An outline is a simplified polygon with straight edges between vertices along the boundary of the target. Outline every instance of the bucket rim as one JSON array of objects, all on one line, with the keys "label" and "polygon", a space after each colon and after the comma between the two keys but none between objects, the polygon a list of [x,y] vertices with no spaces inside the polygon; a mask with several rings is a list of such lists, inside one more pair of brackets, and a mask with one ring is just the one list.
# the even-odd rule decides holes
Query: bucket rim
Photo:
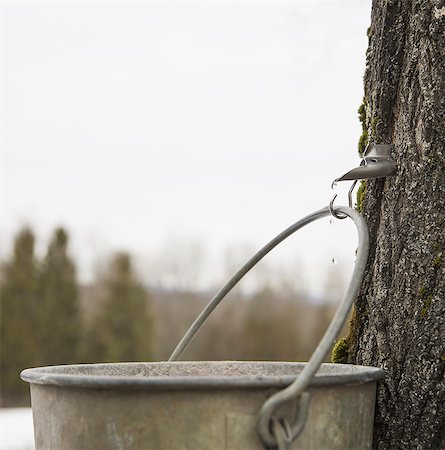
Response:
[{"label": "bucket rim", "polygon": [[[298,374],[292,375],[209,375],[202,376],[188,375],[175,375],[145,376],[140,374],[132,375],[94,375],[82,373],[67,373],[76,370],[80,371],[127,368],[160,365],[166,368],[170,366],[182,366],[186,369],[198,364],[216,368],[221,364],[237,366],[245,364],[259,368],[263,366],[284,365],[301,371],[306,363],[273,361],[191,361],[168,362],[130,362],[64,365],[31,368],[23,370],[20,375],[21,379],[31,384],[58,386],[63,387],[103,389],[169,390],[188,389],[227,389],[284,388],[291,384]],[[360,384],[379,381],[384,377],[384,371],[379,368],[367,366],[355,365],[324,363],[321,368],[322,372],[316,374],[309,387]],[[332,373],[323,373],[323,369],[330,371]]]}]

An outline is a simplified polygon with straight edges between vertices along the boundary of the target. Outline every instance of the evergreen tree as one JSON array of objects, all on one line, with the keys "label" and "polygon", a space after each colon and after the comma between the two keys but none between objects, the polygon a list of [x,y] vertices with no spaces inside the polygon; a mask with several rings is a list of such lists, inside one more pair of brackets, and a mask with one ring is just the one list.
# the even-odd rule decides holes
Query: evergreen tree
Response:
[{"label": "evergreen tree", "polygon": [[68,233],[62,228],[57,228],[54,233],[45,258],[42,265],[41,280],[41,300],[40,305],[41,311],[42,327],[39,333],[40,339],[39,363],[43,365],[68,363],[73,362],[77,359],[81,326],[78,299],[78,292],[75,266],[67,253],[68,239]]},{"label": "evergreen tree", "polygon": [[93,353],[96,360],[106,362],[129,361],[146,361],[150,359],[152,354],[152,339],[153,323],[148,306],[148,294],[137,279],[132,264],[131,257],[126,253],[117,253],[112,260],[108,272],[102,281],[103,298],[101,300],[101,310],[91,324],[88,340],[89,351]]},{"label": "evergreen tree", "polygon": [[1,323],[0,381],[1,391],[1,406],[23,403],[28,401],[28,386],[20,380],[19,373],[25,368],[37,365],[38,341],[36,333],[40,327],[39,306],[38,302],[39,292],[39,280],[38,265],[34,253],[35,237],[30,228],[25,228],[16,235],[13,254],[10,260],[2,266],[2,281],[0,289]]}]

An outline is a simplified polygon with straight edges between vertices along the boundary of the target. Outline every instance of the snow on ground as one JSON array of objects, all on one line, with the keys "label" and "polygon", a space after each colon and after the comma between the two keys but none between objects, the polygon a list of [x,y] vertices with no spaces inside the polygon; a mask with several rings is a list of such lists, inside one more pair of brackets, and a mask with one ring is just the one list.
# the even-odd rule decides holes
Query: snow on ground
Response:
[{"label": "snow on ground", "polygon": [[34,444],[32,413],[31,408],[0,408],[0,450],[34,450]]}]

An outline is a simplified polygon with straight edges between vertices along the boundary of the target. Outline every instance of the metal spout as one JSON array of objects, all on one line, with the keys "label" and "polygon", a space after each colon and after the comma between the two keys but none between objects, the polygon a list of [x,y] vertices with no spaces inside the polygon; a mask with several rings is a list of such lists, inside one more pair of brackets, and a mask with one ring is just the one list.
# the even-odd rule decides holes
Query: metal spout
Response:
[{"label": "metal spout", "polygon": [[[366,149],[362,160],[360,166],[355,168],[338,178],[334,180],[331,187],[333,188],[338,181],[352,180],[353,183],[348,193],[348,199],[349,207],[352,208],[352,194],[357,181],[361,179],[366,179],[387,177],[395,175],[397,171],[397,165],[390,155],[394,145],[378,144],[369,144]],[[334,202],[337,196],[335,193],[330,202],[329,207],[331,214],[338,219],[345,219],[345,215],[334,210]]]},{"label": "metal spout", "polygon": [[339,181],[378,178],[392,176],[397,172],[397,167],[395,162],[391,156],[391,151],[394,145],[371,144],[367,148],[360,166],[351,170],[335,180],[335,182]]}]

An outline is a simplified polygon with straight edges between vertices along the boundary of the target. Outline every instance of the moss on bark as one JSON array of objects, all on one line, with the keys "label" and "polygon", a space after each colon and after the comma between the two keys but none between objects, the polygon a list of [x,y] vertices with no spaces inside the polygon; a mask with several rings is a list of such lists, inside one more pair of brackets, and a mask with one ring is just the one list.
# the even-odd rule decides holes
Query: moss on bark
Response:
[{"label": "moss on bark", "polygon": [[349,342],[348,342],[347,338],[342,338],[336,342],[333,348],[331,356],[331,362],[334,363],[346,363],[348,359]]}]

